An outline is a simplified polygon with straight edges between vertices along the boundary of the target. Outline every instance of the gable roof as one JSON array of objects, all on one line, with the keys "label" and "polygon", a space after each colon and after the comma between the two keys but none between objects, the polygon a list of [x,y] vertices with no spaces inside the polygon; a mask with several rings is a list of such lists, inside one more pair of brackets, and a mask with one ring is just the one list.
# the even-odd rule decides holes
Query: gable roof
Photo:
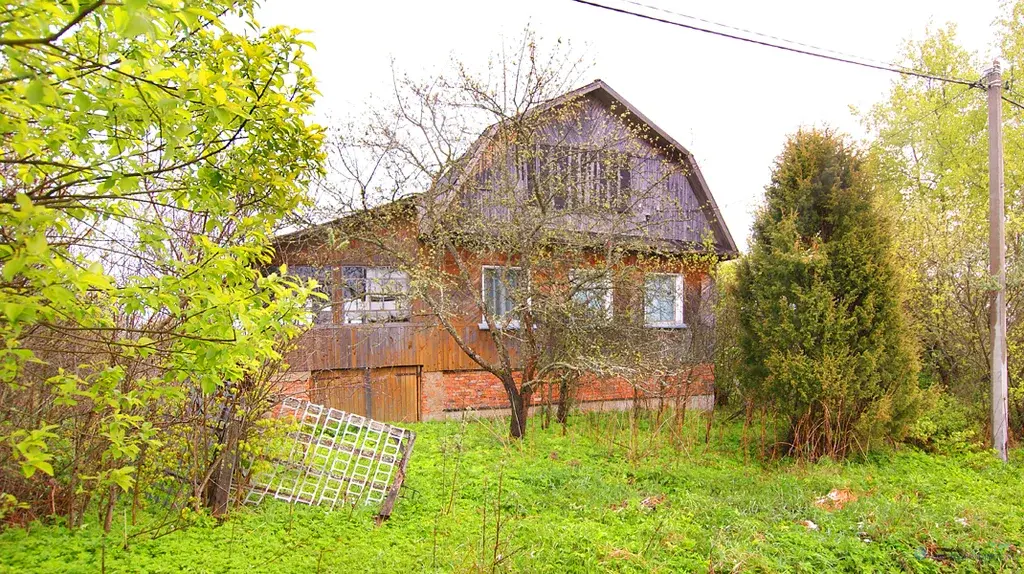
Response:
[{"label": "gable roof", "polygon": [[[530,109],[528,113],[537,114],[583,97],[590,97],[607,106],[617,104],[625,108],[627,120],[647,126],[660,141],[661,145],[678,152],[680,160],[686,168],[686,177],[697,198],[714,234],[716,245],[720,255],[727,257],[735,257],[740,253],[693,154],[601,79],[597,79],[588,84],[542,103]],[[464,172],[472,172],[472,164],[480,160],[487,137],[499,127],[497,123],[486,128],[465,155],[470,167]]]},{"label": "gable roof", "polygon": [[739,252],[717,204],[699,167],[693,154],[602,80],[597,79],[589,84],[553,100],[545,105],[550,106],[557,105],[567,99],[585,96],[590,96],[607,105],[617,103],[625,108],[634,121],[640,122],[648,127],[662,140],[662,144],[676,150],[687,168],[687,178],[702,207],[714,232],[716,241],[723,249],[723,255],[736,256]]},{"label": "gable roof", "polygon": [[[724,257],[736,257],[739,252],[718,206],[692,153],[620,95],[601,79],[596,79],[591,83],[539,104],[529,110],[529,114],[541,113],[582,97],[590,97],[607,106],[617,104],[625,108],[627,120],[647,126],[666,148],[677,152],[686,169],[686,177],[714,234],[717,252]],[[493,134],[500,125],[494,124],[484,130],[463,156],[466,160],[468,169],[460,170],[464,174],[472,171],[472,165],[480,161],[489,135]],[[286,240],[302,235],[311,230],[307,229],[279,236],[277,240]],[[318,228],[335,224],[351,216],[350,214],[317,226]],[[419,195],[415,193],[404,197],[400,201]]]}]

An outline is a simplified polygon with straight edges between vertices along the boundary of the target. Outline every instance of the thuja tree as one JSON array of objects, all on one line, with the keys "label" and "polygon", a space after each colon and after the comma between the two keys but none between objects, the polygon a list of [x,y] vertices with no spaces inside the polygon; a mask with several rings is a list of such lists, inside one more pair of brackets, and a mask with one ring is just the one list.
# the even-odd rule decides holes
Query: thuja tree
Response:
[{"label": "thuja tree", "polygon": [[[240,401],[257,410],[263,407],[247,394],[280,358],[281,344],[300,329],[307,289],[288,278],[258,272],[270,259],[269,236],[279,220],[303,202],[306,179],[320,167],[319,133],[302,118],[310,111],[315,86],[302,57],[304,46],[291,29],[260,29],[254,22],[252,1],[53,2],[36,0],[7,7],[0,31],[0,286],[0,491],[16,496],[30,514],[63,513],[73,525],[96,502],[107,525],[119,494],[132,489],[139,501],[139,474],[189,483],[196,500],[226,501],[226,482],[212,497],[208,488],[223,449],[210,422],[225,408]],[[246,33],[226,30],[220,17],[229,15]]]},{"label": "thuja tree", "polygon": [[505,47],[482,73],[457,62],[451,71],[422,81],[396,73],[395,98],[349,126],[340,126],[335,140],[330,210],[344,215],[334,239],[369,249],[376,261],[408,275],[414,312],[423,314],[451,338],[464,354],[500,381],[511,405],[510,435],[523,437],[531,400],[543,385],[556,385],[566,394],[583,376],[652,373],[666,370],[645,360],[661,362],[667,354],[639,352],[657,332],[643,325],[643,270],[678,269],[678,247],[650,241],[658,227],[703,217],[699,209],[688,211],[665,193],[666,181],[683,168],[677,156],[619,103],[601,104],[570,90],[581,85],[582,61],[563,46],[549,52],[538,48],[535,36],[528,30],[518,42]]},{"label": "thuja tree", "polygon": [[755,219],[750,253],[739,265],[737,281],[742,359],[740,374],[748,398],[785,424],[783,443],[791,454],[813,458],[824,456],[839,457],[867,449],[874,440],[884,437],[901,438],[922,404],[922,392],[917,388],[917,355],[903,312],[903,287],[894,256],[893,232],[867,162],[838,135],[830,130],[799,131],[787,141],[775,165],[765,199]]}]

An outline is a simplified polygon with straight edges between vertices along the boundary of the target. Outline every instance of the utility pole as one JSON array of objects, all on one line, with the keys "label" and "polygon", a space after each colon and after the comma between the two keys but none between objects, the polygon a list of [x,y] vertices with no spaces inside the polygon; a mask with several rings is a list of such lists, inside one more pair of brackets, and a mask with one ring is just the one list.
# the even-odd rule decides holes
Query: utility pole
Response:
[{"label": "utility pole", "polygon": [[1002,109],[1002,77],[999,61],[995,60],[991,69],[987,71],[984,79],[988,98],[989,172],[990,181],[989,216],[990,231],[989,236],[990,275],[995,283],[991,292],[990,308],[991,358],[991,384],[992,404],[991,419],[993,447],[1003,461],[1007,461],[1008,423],[1008,394],[1005,277],[1004,191],[1003,176]]}]

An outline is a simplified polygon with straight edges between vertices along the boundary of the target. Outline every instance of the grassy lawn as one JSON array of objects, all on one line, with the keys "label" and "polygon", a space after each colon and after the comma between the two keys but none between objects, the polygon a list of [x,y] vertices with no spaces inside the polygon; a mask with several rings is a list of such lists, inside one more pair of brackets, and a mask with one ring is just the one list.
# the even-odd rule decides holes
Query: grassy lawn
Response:
[{"label": "grassy lawn", "polygon": [[[701,421],[695,416],[678,449],[661,433],[627,431],[624,415],[577,416],[563,437],[559,428],[542,429],[534,418],[528,440],[511,446],[501,439],[505,423],[422,423],[409,471],[407,488],[390,522],[376,528],[367,510],[327,512],[314,508],[270,502],[254,510],[242,509],[220,524],[204,516],[189,518],[190,527],[143,532],[159,522],[160,508],[153,508],[125,533],[123,516],[105,537],[94,521],[75,531],[39,524],[0,533],[0,572],[100,572],[171,572],[388,572],[447,571],[582,572],[609,570],[637,572],[822,571],[1021,571],[1024,567],[1024,473],[1019,450],[1010,465],[997,464],[988,452],[939,457],[905,449],[844,463],[799,464],[787,461],[765,465],[743,458],[738,425],[715,430],[706,449]],[[834,489],[848,489],[856,498],[840,509],[822,509],[814,502]]]}]

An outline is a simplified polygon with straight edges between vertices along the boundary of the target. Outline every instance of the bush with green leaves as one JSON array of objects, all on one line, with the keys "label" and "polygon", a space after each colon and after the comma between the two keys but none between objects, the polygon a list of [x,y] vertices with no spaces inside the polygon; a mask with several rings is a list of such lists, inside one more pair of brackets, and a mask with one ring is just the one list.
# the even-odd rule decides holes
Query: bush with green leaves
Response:
[{"label": "bush with green leaves", "polygon": [[985,420],[987,413],[976,403],[966,401],[948,393],[940,393],[932,406],[921,415],[912,427],[906,441],[932,453],[954,454],[968,451],[984,449],[985,444],[985,433],[981,421]]},{"label": "bush with green leaves", "polygon": [[826,455],[837,459],[869,448],[873,440],[904,437],[926,398],[917,385],[917,354],[902,307],[903,290],[894,255],[891,224],[885,213],[869,164],[835,132],[817,129],[800,131],[790,137],[776,163],[761,209],[756,216],[750,254],[739,265],[737,281],[742,358],[741,383],[749,400],[787,422],[788,437],[784,440],[787,453],[814,458]]},{"label": "bush with green leaves", "polygon": [[[259,273],[271,259],[270,238],[282,219],[306,201],[307,182],[321,168],[320,131],[307,122],[316,88],[303,56],[305,44],[292,29],[261,29],[254,21],[254,2],[163,0],[83,3],[33,0],[8,6],[0,32],[0,396],[0,491],[14,494],[28,505],[28,515],[65,514],[73,525],[89,505],[99,502],[107,525],[118,494],[134,487],[139,467],[164,459],[167,471],[209,482],[221,437],[205,423],[227,406],[260,406],[253,393],[272,371],[286,341],[301,330],[308,287],[278,274]],[[226,15],[237,24],[238,33],[224,26]]]}]

